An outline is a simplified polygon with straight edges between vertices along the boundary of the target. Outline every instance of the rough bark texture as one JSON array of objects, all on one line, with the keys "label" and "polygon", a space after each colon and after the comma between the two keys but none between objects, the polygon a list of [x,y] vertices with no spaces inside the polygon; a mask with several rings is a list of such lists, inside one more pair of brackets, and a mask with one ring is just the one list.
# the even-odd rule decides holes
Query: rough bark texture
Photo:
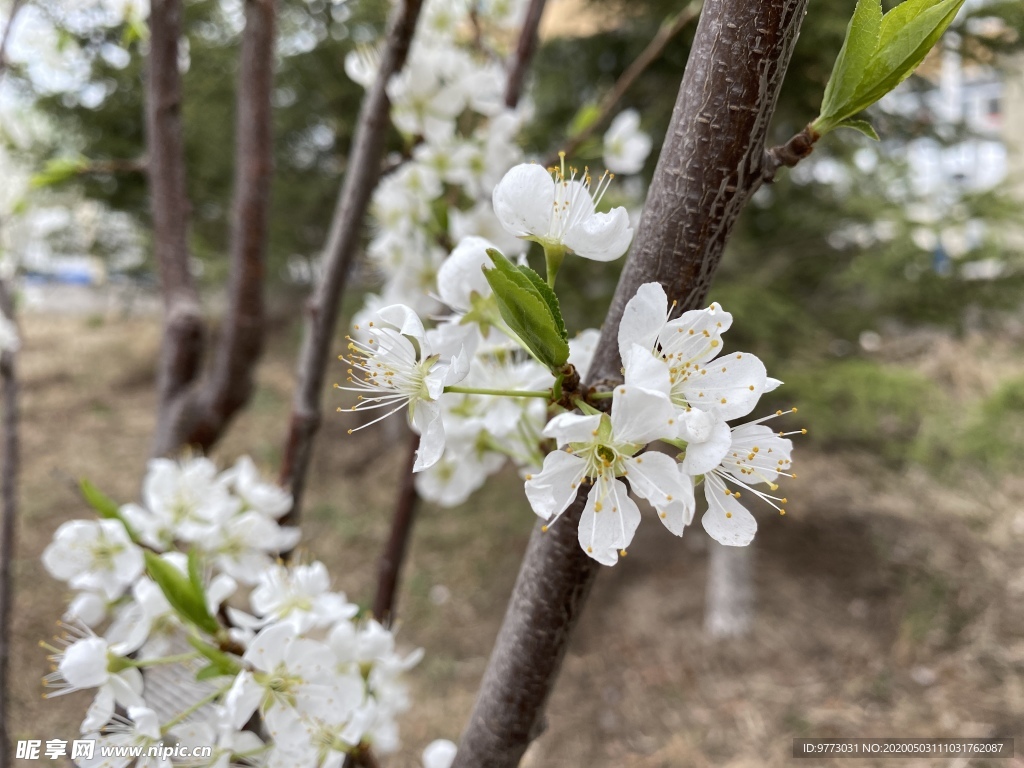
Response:
[{"label": "rough bark texture", "polygon": [[[263,282],[272,162],[270,93],[273,83],[274,0],[246,0],[246,27],[242,39],[236,119],[236,156],[234,160],[234,201],[231,213],[230,270],[227,308],[214,356],[206,376],[200,377],[203,325],[197,292],[187,272],[188,253],[184,243],[187,202],[178,203],[180,214],[173,222],[159,222],[159,226],[172,226],[175,246],[161,258],[158,246],[165,300],[170,298],[164,336],[165,356],[175,360],[187,361],[187,365],[162,367],[161,412],[153,453],[158,456],[170,454],[189,444],[209,449],[252,394],[254,370],[263,348]],[[151,124],[151,157],[166,157],[167,163],[151,166],[155,227],[157,222],[158,196],[171,193],[171,183],[180,184],[180,199],[175,192],[172,199],[184,201],[184,169],[182,157],[174,164],[165,142],[180,142],[180,119],[175,132]],[[182,306],[188,306],[189,333],[181,336],[177,330]],[[175,286],[187,280],[190,298],[184,305],[176,297]],[[158,67],[168,67],[166,59],[151,58],[151,84]],[[151,102],[158,92],[151,90]],[[180,82],[176,91],[180,100]]]},{"label": "rough bark texture", "polygon": [[423,0],[403,0],[393,21],[376,79],[363,100],[343,184],[336,207],[323,257],[322,276],[308,305],[304,339],[297,366],[297,385],[279,482],[293,493],[293,509],[284,521],[294,524],[298,518],[315,435],[321,423],[321,402],[326,368],[335,331],[339,301],[355,256],[362,225],[372,192],[378,182],[388,129],[390,105],[385,88],[389,79],[404,66]]},{"label": "rough bark texture", "polygon": [[155,255],[159,271],[165,311],[163,334],[158,371],[158,424],[154,453],[161,442],[161,436],[170,428],[174,397],[194,379],[200,369],[204,339],[204,331],[198,294],[189,266],[187,231],[190,205],[187,197],[182,120],[181,114],[182,86],[178,63],[179,41],[182,31],[182,0],[153,0],[150,14],[150,50],[147,78],[146,116],[151,210],[152,214]]},{"label": "rough bark texture", "polygon": [[[17,482],[19,466],[18,399],[18,383],[16,373],[16,356],[14,351],[5,351],[0,354],[0,386],[2,390],[2,428],[3,456],[0,471],[0,507],[3,516],[0,543],[0,765],[4,765],[13,751],[8,730],[9,648],[13,599],[12,567],[16,542],[16,526],[18,513],[17,496]],[[13,321],[13,305],[6,281],[0,278],[0,311]]]},{"label": "rough bark texture", "polygon": [[[643,282],[659,281],[684,310],[702,305],[736,217],[762,181],[767,129],[806,7],[806,0],[708,0],[701,16],[690,58],[631,252],[607,316],[589,378],[592,385],[619,380],[621,364],[615,337],[625,304]],[[464,734],[453,768],[504,768],[517,765],[528,745],[542,727],[543,710],[567,648],[568,640],[599,566],[580,550],[576,532],[583,505],[582,494],[547,533],[534,530],[467,729]]]},{"label": "rough bark texture", "polygon": [[246,0],[245,7],[246,24],[241,43],[236,109],[234,193],[231,228],[228,308],[222,324],[214,358],[206,375],[179,387],[166,405],[166,416],[159,425],[154,453],[161,456],[187,445],[208,449],[221,435],[236,412],[249,400],[254,386],[254,369],[263,349],[264,331],[263,294],[271,184],[273,169],[271,95],[273,84],[273,52],[275,36],[275,0]]},{"label": "rough bark texture", "polygon": [[710,545],[706,596],[705,619],[704,624],[706,633],[713,638],[736,637],[744,636],[752,629],[755,593],[753,579],[753,563],[755,551],[752,546],[742,547],[725,546],[712,541]]}]

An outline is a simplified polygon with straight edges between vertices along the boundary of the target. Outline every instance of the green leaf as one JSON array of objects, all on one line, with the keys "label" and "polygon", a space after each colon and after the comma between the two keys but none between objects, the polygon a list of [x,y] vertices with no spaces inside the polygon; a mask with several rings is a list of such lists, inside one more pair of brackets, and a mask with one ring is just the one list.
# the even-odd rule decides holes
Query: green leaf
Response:
[{"label": "green leaf", "polygon": [[202,681],[218,677],[231,675],[214,664],[210,664],[197,671],[195,677],[196,681]]},{"label": "green leaf", "polygon": [[119,505],[107,496],[88,480],[83,478],[79,482],[80,490],[85,500],[97,513],[101,517],[109,519],[121,519]]},{"label": "green leaf", "polygon": [[863,78],[868,64],[878,48],[882,18],[881,3],[877,0],[859,0],[848,27],[845,40],[836,61],[824,94],[821,109],[821,115],[826,118],[832,117],[844,105],[851,100],[859,84]]},{"label": "green leaf", "polygon": [[879,136],[869,121],[860,119],[849,118],[839,123],[835,128],[847,128],[855,130],[876,141],[880,140]]},{"label": "green leaf", "polygon": [[74,158],[58,158],[48,161],[43,170],[33,175],[30,180],[30,186],[37,189],[62,184],[88,170],[89,162],[85,158],[78,157]]},{"label": "green leaf", "polygon": [[80,490],[85,500],[101,518],[114,519],[120,521],[133,541],[137,541],[137,536],[132,528],[121,515],[119,505],[101,491],[87,479],[83,478],[79,481]]},{"label": "green leaf", "polygon": [[560,309],[560,305],[557,296],[554,291],[538,273],[527,266],[519,266],[518,270],[524,274],[531,282],[544,302],[547,304],[561,336],[564,341],[568,341],[568,333]]},{"label": "green leaf", "polygon": [[882,17],[879,45],[855,97],[854,111],[847,113],[851,115],[868,107],[893,89],[914,71],[951,23],[963,4],[964,0],[907,0]]},{"label": "green leaf", "polygon": [[484,274],[493,291],[499,311],[503,319],[541,363],[553,370],[558,370],[567,362],[569,351],[567,342],[563,335],[564,331],[560,326],[560,313],[557,321],[551,308],[529,276],[519,270],[500,254],[492,249],[487,252],[496,266],[492,269],[484,268]]},{"label": "green leaf", "polygon": [[601,116],[601,111],[598,104],[594,101],[590,101],[580,106],[580,107],[570,122],[567,132],[568,136],[572,138],[577,136],[589,128]]},{"label": "green leaf", "polygon": [[[203,679],[220,675],[234,675],[241,671],[241,666],[235,657],[197,638],[191,636],[187,638],[190,645],[210,661],[210,665],[197,672],[197,679]],[[207,677],[198,677],[205,673]],[[210,672],[211,668],[217,671]]]},{"label": "green leaf", "polygon": [[194,547],[189,550],[188,555],[187,564],[189,581],[196,594],[203,598],[204,605],[205,603],[205,589],[202,576],[203,570],[203,566],[197,549]]},{"label": "green leaf", "polygon": [[216,634],[221,628],[216,619],[212,616],[207,608],[204,596],[196,591],[189,577],[182,573],[171,564],[153,552],[148,550],[144,552],[147,571],[160,588],[167,600],[180,616],[209,634]]},{"label": "green leaf", "polygon": [[[863,59],[874,17],[874,9],[861,8],[869,0],[859,0],[848,34],[848,40],[841,52],[824,98],[821,113],[811,126],[820,134],[827,133],[875,103],[910,76],[952,22],[965,0],[906,0],[881,17],[876,49],[867,61]],[[864,71],[851,93],[849,85],[856,77],[856,64]],[[851,46],[857,48],[851,61]],[[850,42],[851,35],[857,37],[857,43]]]}]

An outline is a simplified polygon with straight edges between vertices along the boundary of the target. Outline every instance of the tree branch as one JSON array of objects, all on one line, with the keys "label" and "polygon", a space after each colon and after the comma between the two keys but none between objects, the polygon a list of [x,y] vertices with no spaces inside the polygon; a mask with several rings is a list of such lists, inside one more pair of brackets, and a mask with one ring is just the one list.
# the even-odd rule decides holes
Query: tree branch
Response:
[{"label": "tree branch", "polygon": [[293,493],[293,508],[283,521],[294,525],[298,518],[315,435],[320,425],[322,392],[327,362],[335,330],[339,301],[344,289],[372,192],[379,180],[389,121],[390,103],[385,89],[387,82],[404,66],[423,0],[404,0],[396,11],[376,79],[363,100],[343,184],[336,207],[323,257],[323,274],[308,305],[304,339],[297,366],[298,379],[280,477],[281,484]]},{"label": "tree branch", "polygon": [[190,208],[187,194],[181,106],[182,88],[178,59],[178,46],[182,31],[182,0],[153,0],[150,15],[150,52],[147,80],[146,114],[150,200],[153,221],[155,254],[158,266],[165,314],[158,372],[158,414],[153,454],[164,453],[178,446],[169,446],[176,398],[197,377],[201,364],[205,332],[197,289],[190,271],[187,231]]},{"label": "tree branch", "polygon": [[[707,0],[635,240],[607,316],[589,378],[593,382],[621,380],[616,333],[626,303],[641,284],[657,280],[685,311],[702,305],[735,220],[762,180],[766,133],[808,0]],[[585,501],[582,493],[546,534],[535,528],[453,768],[506,768],[516,765],[542,725],[543,710],[567,648],[569,638],[599,566],[579,549],[576,532]]]},{"label": "tree branch", "polygon": [[[581,131],[570,138],[563,149],[567,157],[572,157],[575,151],[609,119],[620,101],[648,67],[658,60],[669,42],[673,39],[700,14],[703,0],[695,0],[684,8],[668,23],[662,25],[658,32],[636,58],[619,77],[610,91],[605,94],[598,106],[598,116]],[[545,165],[555,165],[558,161],[557,155]]]},{"label": "tree branch", "polygon": [[399,575],[405,557],[418,503],[418,498],[413,471],[415,456],[419,443],[419,436],[411,433],[407,458],[403,466],[402,482],[392,515],[391,529],[388,540],[379,560],[377,590],[373,605],[373,614],[378,621],[387,626],[393,623]]},{"label": "tree branch", "polygon": [[[12,755],[7,713],[9,684],[8,677],[10,652],[9,648],[13,599],[12,566],[16,541],[16,525],[18,513],[17,496],[17,480],[19,468],[18,389],[15,351],[8,350],[0,353],[0,382],[3,404],[2,438],[3,444],[3,463],[0,469],[0,497],[3,518],[0,542],[0,755]],[[0,279],[0,312],[12,322],[14,318],[13,302],[5,279]],[[0,42],[0,62],[3,62],[3,42]]]},{"label": "tree branch", "polygon": [[248,401],[254,388],[254,371],[263,349],[265,331],[263,295],[273,161],[272,120],[273,57],[275,38],[275,0],[245,0],[246,22],[241,42],[235,124],[236,143],[228,305],[209,373],[177,396],[164,432],[158,434],[156,454],[171,453],[186,444],[207,449],[219,438],[236,412]]},{"label": "tree branch", "polygon": [[507,107],[514,108],[518,105],[524,85],[525,77],[537,46],[539,25],[543,14],[546,0],[530,0],[509,70],[505,90],[505,103]]}]

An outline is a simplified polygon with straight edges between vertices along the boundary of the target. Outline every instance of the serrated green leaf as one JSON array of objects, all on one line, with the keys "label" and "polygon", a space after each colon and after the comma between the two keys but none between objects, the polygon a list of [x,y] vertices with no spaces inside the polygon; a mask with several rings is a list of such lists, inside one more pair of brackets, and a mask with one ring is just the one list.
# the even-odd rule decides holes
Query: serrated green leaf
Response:
[{"label": "serrated green leaf", "polygon": [[180,616],[210,634],[216,634],[221,627],[207,608],[204,597],[196,592],[189,577],[182,573],[171,564],[153,552],[146,550],[144,553],[147,570],[150,576],[159,587],[168,601]]},{"label": "serrated green leaf", "polygon": [[826,133],[874,104],[912,74],[954,19],[965,0],[906,0],[881,17],[877,49],[867,65],[854,93],[842,102],[833,94],[829,94],[829,109],[823,104],[822,113],[812,125],[819,133]]},{"label": "serrated green leaf", "polygon": [[841,107],[852,99],[871,59],[879,46],[882,11],[880,0],[859,0],[848,27],[844,42],[836,61],[824,94],[820,114],[827,119],[834,116]]},{"label": "serrated green leaf", "polygon": [[532,283],[540,297],[547,305],[555,322],[557,328],[563,340],[568,341],[568,333],[560,309],[560,305],[557,296],[552,288],[543,279],[539,274],[527,266],[519,266],[518,270],[524,274]]},{"label": "serrated green leaf", "polygon": [[880,140],[879,136],[869,121],[860,119],[849,118],[837,124],[836,128],[847,128],[855,130],[876,141]]},{"label": "serrated green leaf", "polygon": [[536,293],[532,281],[523,273],[514,264],[495,249],[487,249],[486,253],[499,271],[517,285],[526,291],[532,293]]},{"label": "serrated green leaf", "polygon": [[[525,288],[511,276],[496,268],[484,270],[485,276],[492,288],[502,318],[541,363],[553,370],[559,370],[567,361],[569,352],[568,345],[561,335],[546,303],[530,288]],[[530,280],[516,270],[520,280]]]}]

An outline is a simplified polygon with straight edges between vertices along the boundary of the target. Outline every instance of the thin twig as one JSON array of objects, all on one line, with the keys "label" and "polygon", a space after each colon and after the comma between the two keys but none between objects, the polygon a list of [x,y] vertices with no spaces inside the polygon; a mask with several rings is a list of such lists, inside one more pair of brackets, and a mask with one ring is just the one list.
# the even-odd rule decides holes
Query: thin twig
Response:
[{"label": "thin twig", "polygon": [[391,529],[388,540],[379,560],[377,590],[373,605],[373,614],[376,619],[386,626],[390,626],[393,622],[400,571],[405,558],[418,503],[418,497],[415,486],[414,475],[412,470],[419,441],[419,436],[411,433],[407,459],[403,464],[401,486],[392,515]]},{"label": "thin twig", "polygon": [[8,15],[7,23],[0,41],[0,78],[6,70],[8,63],[7,61],[6,52],[16,17],[23,5],[24,0],[13,0]]},{"label": "thin twig", "polygon": [[817,141],[821,138],[820,134],[809,125],[793,136],[784,144],[765,150],[762,177],[766,183],[771,183],[780,167],[793,167],[811,154]]},{"label": "thin twig", "polygon": [[[736,218],[762,182],[765,137],[808,0],[708,0],[699,24],[670,125],[653,178],[636,237],[607,316],[589,376],[591,382],[619,380],[621,368],[616,338],[625,305],[643,283],[658,281],[685,310],[702,305]],[[568,646],[569,638],[600,566],[579,549],[577,529],[586,498],[583,492],[546,534],[535,528],[453,768],[513,768],[543,726],[543,711]]]},{"label": "thin twig", "polygon": [[523,89],[525,78],[537,46],[539,25],[543,14],[546,0],[530,0],[507,77],[505,93],[505,103],[507,107],[514,108],[518,105]]},{"label": "thin twig", "polygon": [[298,521],[315,435],[320,425],[324,379],[337,319],[339,304],[356,251],[364,219],[372,193],[379,180],[389,121],[390,104],[385,85],[404,66],[423,0],[404,0],[396,11],[376,78],[363,100],[343,184],[336,207],[323,257],[323,273],[308,304],[304,339],[297,366],[297,382],[279,482],[293,494],[293,506],[285,521],[293,525]]},{"label": "thin twig", "polygon": [[[12,754],[7,713],[8,709],[10,641],[12,610],[14,595],[12,579],[13,560],[16,543],[16,524],[18,515],[17,496],[17,483],[19,460],[18,403],[18,383],[16,373],[16,353],[12,350],[5,350],[0,355],[0,380],[2,388],[3,410],[2,424],[3,462],[0,472],[3,523],[0,541],[0,757],[0,764],[5,764],[8,755]],[[14,319],[13,304],[6,280],[0,278],[0,310],[12,323]]]},{"label": "thin twig", "polygon": [[[668,44],[699,15],[703,4],[701,0],[694,0],[671,19],[662,25],[657,33],[637,57],[618,78],[611,90],[606,93],[599,103],[597,117],[578,133],[570,137],[563,149],[567,157],[571,157],[576,150],[591,136],[608,121],[620,101],[639,78],[661,55]],[[548,160],[547,166],[557,164],[557,157]]]}]

